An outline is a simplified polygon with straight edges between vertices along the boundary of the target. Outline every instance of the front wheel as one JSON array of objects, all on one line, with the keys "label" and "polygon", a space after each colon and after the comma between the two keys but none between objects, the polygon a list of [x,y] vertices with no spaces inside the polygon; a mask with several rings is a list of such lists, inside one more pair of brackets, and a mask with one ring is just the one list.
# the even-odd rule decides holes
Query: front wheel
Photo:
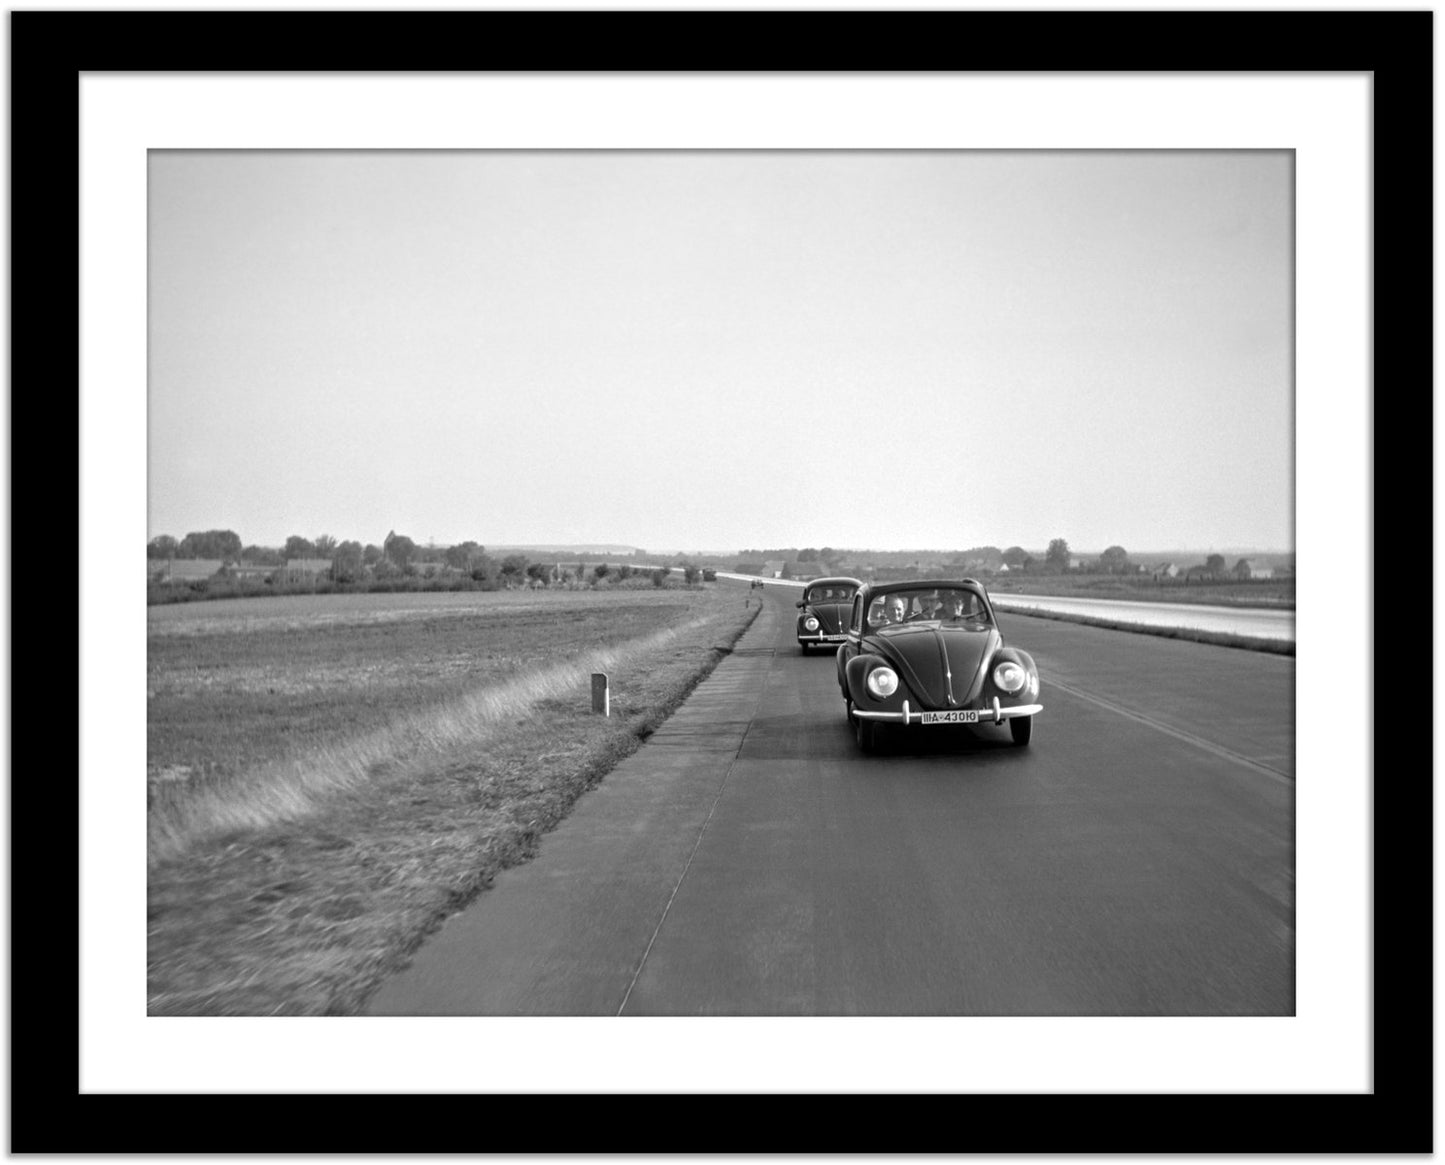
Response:
[{"label": "front wheel", "polygon": [[1032,732],[1033,716],[1011,718],[1009,724],[1013,743],[1017,746],[1025,746],[1030,743]]},{"label": "front wheel", "polygon": [[865,753],[873,753],[877,751],[879,746],[879,736],[877,723],[871,720],[855,716],[854,721],[857,744],[861,751]]},{"label": "front wheel", "polygon": [[800,651],[802,655],[806,656],[810,654],[810,646],[806,643],[800,643]]}]

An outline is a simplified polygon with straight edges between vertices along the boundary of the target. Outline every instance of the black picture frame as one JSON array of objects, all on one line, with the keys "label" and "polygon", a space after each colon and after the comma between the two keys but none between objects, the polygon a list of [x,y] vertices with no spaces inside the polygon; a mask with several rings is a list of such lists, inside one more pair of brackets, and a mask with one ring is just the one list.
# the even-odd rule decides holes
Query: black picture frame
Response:
[{"label": "black picture frame", "polygon": [[[1389,496],[1409,497],[1413,526],[1432,522],[1431,276],[1433,29],[1432,12],[333,12],[11,12],[12,482],[38,480],[32,425],[79,422],[79,394],[35,392],[54,380],[57,323],[78,287],[79,239],[70,233],[82,179],[76,143],[54,126],[79,125],[79,74],[89,71],[887,71],[1352,72],[1372,75],[1374,303],[1373,379],[1410,420],[1377,419],[1375,465],[1389,468]],[[69,905],[80,901],[79,854],[64,843],[66,821],[79,819],[79,783],[39,774],[31,734],[12,730],[11,837],[11,1152],[20,1153],[986,1153],[1429,1153],[1433,1148],[1432,788],[1402,750],[1432,743],[1415,712],[1409,730],[1374,734],[1372,771],[1386,781],[1373,806],[1373,1089],[1366,1094],[902,1095],[618,1095],[82,1094],[79,1089],[79,942]],[[57,668],[55,642],[13,611],[14,726],[42,723],[37,675]],[[1392,685],[1415,708],[1432,706],[1431,651],[1409,649],[1390,661]],[[1368,709],[1372,677],[1344,682],[1341,705]],[[1431,616],[1413,605],[1407,624],[1411,644],[1431,641]],[[81,552],[80,571],[104,569]]]}]

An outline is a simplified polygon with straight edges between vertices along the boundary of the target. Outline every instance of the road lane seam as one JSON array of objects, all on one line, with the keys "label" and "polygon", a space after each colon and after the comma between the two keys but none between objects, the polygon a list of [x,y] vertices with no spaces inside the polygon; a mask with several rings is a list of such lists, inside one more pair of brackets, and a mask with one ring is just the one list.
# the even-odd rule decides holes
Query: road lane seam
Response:
[{"label": "road lane seam", "polygon": [[622,1015],[663,925],[679,890],[689,871],[704,835],[711,821],[734,766],[731,762],[719,785],[717,794],[707,816],[700,829],[693,848],[661,914],[653,932],[630,981],[616,1013],[617,1017]]},{"label": "road lane seam", "polygon": [[1295,782],[1292,776],[1228,748],[1163,723],[1145,715],[1051,678],[1046,678],[1048,686],[1070,694],[1202,749],[1220,757],[1245,766],[1279,783],[1293,786]]}]

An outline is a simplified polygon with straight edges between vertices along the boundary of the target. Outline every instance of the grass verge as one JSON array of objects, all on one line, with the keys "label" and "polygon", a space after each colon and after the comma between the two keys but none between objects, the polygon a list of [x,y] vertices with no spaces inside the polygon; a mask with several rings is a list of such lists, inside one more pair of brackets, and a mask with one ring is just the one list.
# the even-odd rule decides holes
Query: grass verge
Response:
[{"label": "grass verge", "polygon": [[[449,915],[471,901],[503,869],[527,860],[580,796],[639,745],[713,668],[757,614],[727,594],[667,630],[546,667],[500,690],[481,690],[420,710],[356,739],[326,745],[174,798],[153,830],[148,883],[148,1015],[343,1015],[358,1012],[369,994]],[[592,669],[610,672],[612,717],[591,716],[587,677]]]}]

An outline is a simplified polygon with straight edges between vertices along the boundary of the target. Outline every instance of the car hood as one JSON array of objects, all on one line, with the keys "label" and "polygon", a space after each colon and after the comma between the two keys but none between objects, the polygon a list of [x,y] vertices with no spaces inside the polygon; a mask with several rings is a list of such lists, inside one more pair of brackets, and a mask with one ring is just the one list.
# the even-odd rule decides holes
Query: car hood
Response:
[{"label": "car hood", "polygon": [[890,661],[906,686],[925,707],[935,709],[966,706],[977,697],[982,686],[985,665],[1000,645],[1001,639],[996,628],[979,624],[941,625],[932,621],[887,629],[869,637],[869,645]]},{"label": "car hood", "polygon": [[806,609],[818,618],[821,632],[828,634],[840,634],[844,632],[852,609],[852,602],[826,602],[809,603]]}]

